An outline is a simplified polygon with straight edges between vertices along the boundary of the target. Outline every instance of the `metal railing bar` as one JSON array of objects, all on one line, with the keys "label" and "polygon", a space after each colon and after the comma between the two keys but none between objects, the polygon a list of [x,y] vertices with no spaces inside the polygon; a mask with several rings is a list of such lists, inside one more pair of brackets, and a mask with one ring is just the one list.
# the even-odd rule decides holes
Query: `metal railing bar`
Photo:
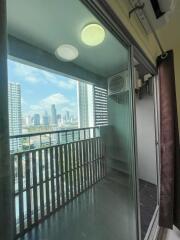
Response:
[{"label": "metal railing bar", "polygon": [[101,128],[98,126],[99,127],[95,126],[97,127],[93,127],[77,128],[74,129],[60,130],[51,131],[39,132],[24,134],[12,135],[11,134],[10,139],[19,138],[23,138],[35,136],[42,135],[50,134],[61,133],[65,133],[74,131],[78,131],[88,129]]},{"label": "metal railing bar", "polygon": [[[32,152],[32,159],[33,175],[33,194],[34,210],[34,222],[36,223],[38,220],[38,212],[37,214],[38,209],[38,205],[37,192],[37,172],[36,163],[37,165],[36,160],[36,152]],[[31,189],[31,186],[30,187]]]},{"label": "metal railing bar", "polygon": [[20,232],[24,231],[24,208],[23,193],[23,173],[22,160],[22,156],[18,156],[18,181],[19,197],[19,210],[20,226]]},{"label": "metal railing bar", "polygon": [[53,163],[54,159],[54,155],[53,148],[51,148],[50,151],[50,167],[51,183],[51,194],[50,192],[51,196],[52,206],[52,211],[56,210],[55,209],[55,198],[54,193],[55,189],[54,184],[54,177],[55,179],[54,172],[54,165]]},{"label": "metal railing bar", "polygon": [[[95,184],[104,176],[104,172],[103,168],[105,159],[103,155],[103,143],[102,138],[100,135],[100,127],[96,127],[92,128],[85,128],[80,131],[76,129],[73,131],[63,132],[67,142],[60,144],[60,132],[58,136],[51,134],[52,146],[48,146],[42,147],[41,136],[39,148],[27,150],[11,154],[11,158],[18,163],[15,169],[14,182],[15,183],[14,196],[19,202],[19,216],[16,216],[16,237],[22,235],[43,220],[55,212],[70,201]],[[23,205],[24,196],[27,204]],[[75,135],[77,130],[77,136]]]},{"label": "metal railing bar", "polygon": [[[39,147],[40,148],[36,148],[28,150],[23,150],[16,152],[13,153],[12,151],[11,155],[17,155],[17,156],[22,154],[25,153],[31,152],[39,150],[49,149],[53,147],[60,146],[64,146],[68,144],[73,143],[73,142],[66,142],[68,143],[63,143],[59,145],[57,144],[49,146],[45,146],[41,148]],[[74,142],[77,142],[86,141],[86,140],[98,138],[99,137],[91,137],[93,138],[86,139],[82,139],[75,141]]]},{"label": "metal railing bar", "polygon": [[49,215],[50,213],[50,207],[49,192],[49,168],[48,153],[48,148],[46,148],[45,151],[45,178],[46,194],[46,214]]},{"label": "metal railing bar", "polygon": [[26,161],[25,167],[26,169],[26,195],[27,211],[27,225],[28,229],[30,227],[32,223],[31,214],[31,201],[30,186],[30,159],[29,154],[26,153],[25,155]]},{"label": "metal railing bar", "polygon": [[41,217],[44,217],[44,198],[43,183],[42,185],[43,181],[43,174],[42,167],[43,169],[42,158],[42,151],[38,150],[39,166],[39,183],[40,199],[41,213]]}]

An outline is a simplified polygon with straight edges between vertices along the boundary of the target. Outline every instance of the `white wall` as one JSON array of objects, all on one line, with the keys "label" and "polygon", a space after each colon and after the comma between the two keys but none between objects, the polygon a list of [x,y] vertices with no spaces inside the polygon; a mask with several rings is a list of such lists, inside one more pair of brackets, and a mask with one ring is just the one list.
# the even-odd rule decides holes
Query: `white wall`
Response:
[{"label": "white wall", "polygon": [[151,96],[144,96],[141,100],[137,99],[136,102],[136,107],[137,129],[137,133],[138,155],[138,160],[139,178],[152,183],[157,184],[156,167],[156,158],[155,139],[155,135],[154,114],[154,110],[153,97]]}]

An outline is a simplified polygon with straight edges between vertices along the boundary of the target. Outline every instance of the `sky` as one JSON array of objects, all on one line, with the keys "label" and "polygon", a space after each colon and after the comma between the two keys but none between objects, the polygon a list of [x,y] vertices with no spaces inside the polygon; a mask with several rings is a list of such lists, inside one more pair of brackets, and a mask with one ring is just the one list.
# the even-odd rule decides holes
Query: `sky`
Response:
[{"label": "sky", "polygon": [[77,117],[77,81],[61,75],[46,71],[17,62],[12,60],[8,60],[8,78],[9,82],[19,83],[21,86],[22,110],[22,114],[25,116],[32,115],[35,113],[43,114],[46,111],[50,113],[50,108],[52,104],[56,104],[57,113],[64,113],[65,111],[69,111]]}]

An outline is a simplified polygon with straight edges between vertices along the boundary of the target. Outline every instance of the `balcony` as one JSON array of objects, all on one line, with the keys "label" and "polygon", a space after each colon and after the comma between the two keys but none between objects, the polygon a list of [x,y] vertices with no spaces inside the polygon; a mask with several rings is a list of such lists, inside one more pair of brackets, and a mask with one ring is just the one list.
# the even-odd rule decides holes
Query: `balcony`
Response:
[{"label": "balcony", "polygon": [[13,161],[14,171],[14,182],[15,230],[15,238],[21,237],[27,232],[54,213],[59,210],[63,212],[66,205],[77,198],[83,199],[82,194],[88,195],[87,190],[93,191],[92,187],[104,178],[106,172],[105,151],[105,145],[101,136],[99,127],[93,128],[85,128],[52,132],[48,132],[11,136],[10,141],[11,146],[13,146],[11,152],[11,160]]}]

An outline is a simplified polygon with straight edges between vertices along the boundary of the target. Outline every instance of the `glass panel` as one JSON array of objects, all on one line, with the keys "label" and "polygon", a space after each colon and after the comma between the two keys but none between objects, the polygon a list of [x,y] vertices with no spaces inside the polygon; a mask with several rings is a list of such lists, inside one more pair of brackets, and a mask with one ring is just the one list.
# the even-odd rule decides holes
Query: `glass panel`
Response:
[{"label": "glass panel", "polygon": [[[107,158],[106,156],[107,172],[105,178],[109,179],[112,184],[111,189],[118,193],[117,194],[114,199],[119,199],[119,204],[114,208],[119,209],[124,209],[121,213],[116,210],[116,213],[120,215],[121,226],[119,226],[119,231],[122,235],[121,234],[122,239],[134,239],[136,235],[136,231],[135,212],[135,200],[133,197],[133,184],[134,180],[133,177],[134,163],[135,163],[133,150],[134,146],[134,134],[132,126],[133,118],[132,105],[132,90],[130,68],[130,53],[128,48],[123,48],[126,52],[126,56],[125,61],[123,67],[120,63],[119,68],[119,72],[108,78],[108,126],[102,128],[102,135],[105,140],[106,146],[106,150]],[[131,226],[132,231],[129,231],[127,226]]]},{"label": "glass panel", "polygon": [[155,119],[154,98],[154,76],[142,64],[135,60],[134,72],[135,78],[134,77],[135,85],[135,93],[136,117],[137,139],[138,167],[139,193],[139,197],[141,225],[141,238],[144,239],[148,233],[148,229],[153,219],[152,219],[158,203],[157,194],[158,189],[157,168],[157,164],[156,139]]},{"label": "glass panel", "polygon": [[[134,169],[135,164],[134,149],[134,138],[132,101],[134,92],[131,82],[131,49],[121,40],[117,40],[107,28],[78,0],[64,0],[40,1],[7,0],[8,18],[9,48],[9,82],[16,82],[15,89],[12,94],[17,102],[13,102],[10,117],[10,123],[15,110],[19,113],[15,120],[19,127],[23,126],[25,120],[21,121],[21,117],[27,109],[31,110],[30,115],[27,119],[32,125],[26,132],[20,131],[10,138],[15,140],[16,147],[12,152],[12,159],[16,164],[16,188],[18,192],[16,199],[16,232],[22,236],[26,233],[24,239],[60,239],[64,240],[73,239],[102,240],[119,239],[127,240],[132,239],[137,240],[137,232]],[[32,224],[39,224],[39,228],[30,230]],[[47,221],[38,223],[46,217]],[[33,183],[29,190],[29,182]],[[26,183],[26,188],[21,187]],[[20,96],[26,97],[27,101]],[[25,103],[26,107],[21,108]]]}]

